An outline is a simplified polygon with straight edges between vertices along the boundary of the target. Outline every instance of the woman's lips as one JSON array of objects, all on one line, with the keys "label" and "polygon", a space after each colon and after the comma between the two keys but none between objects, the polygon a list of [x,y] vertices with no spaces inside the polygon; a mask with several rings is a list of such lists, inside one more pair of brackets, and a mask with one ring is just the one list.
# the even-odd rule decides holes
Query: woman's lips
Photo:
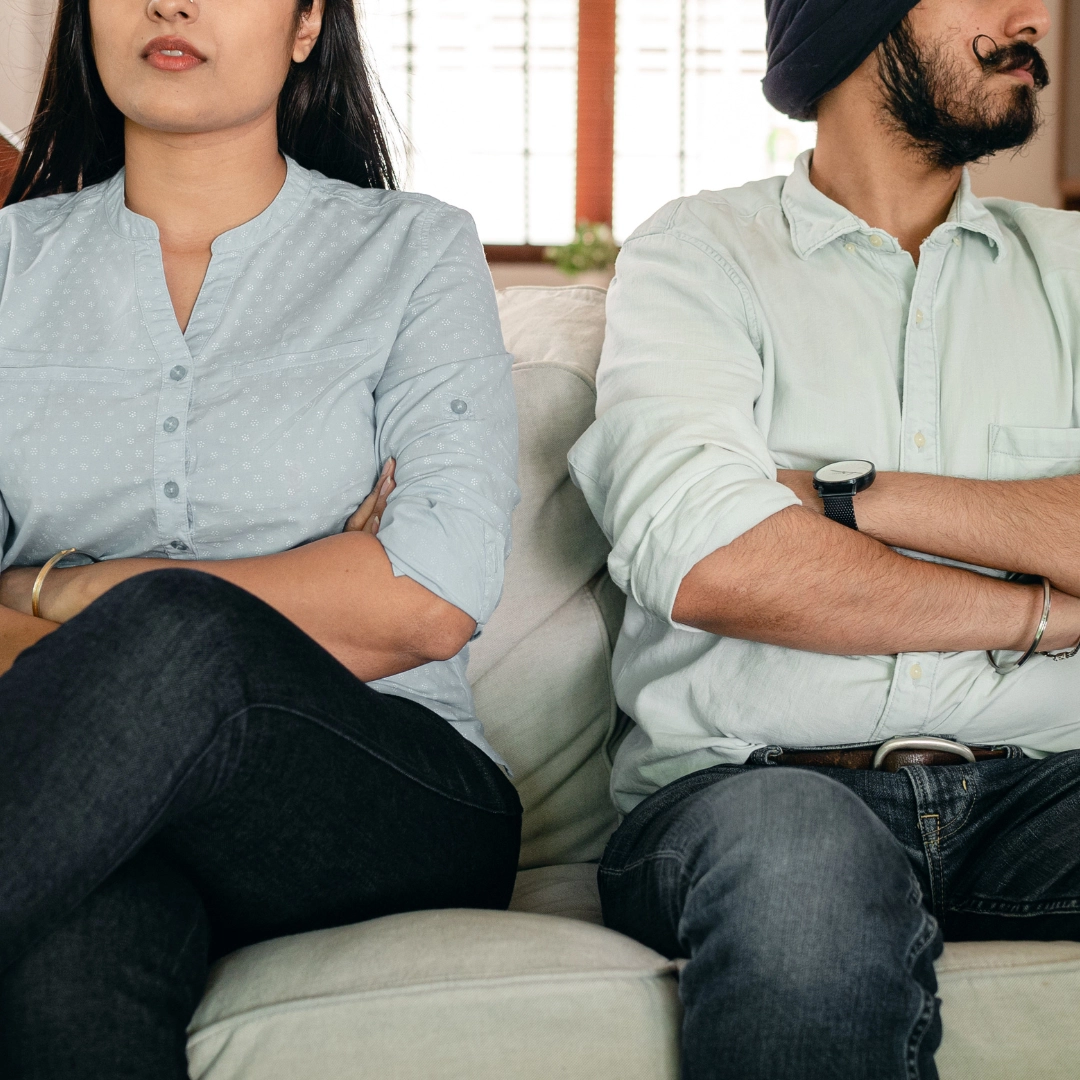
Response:
[{"label": "woman's lips", "polygon": [[179,72],[190,70],[204,63],[206,58],[185,39],[177,37],[158,37],[148,43],[143,51],[142,56],[152,66],[161,71]]}]

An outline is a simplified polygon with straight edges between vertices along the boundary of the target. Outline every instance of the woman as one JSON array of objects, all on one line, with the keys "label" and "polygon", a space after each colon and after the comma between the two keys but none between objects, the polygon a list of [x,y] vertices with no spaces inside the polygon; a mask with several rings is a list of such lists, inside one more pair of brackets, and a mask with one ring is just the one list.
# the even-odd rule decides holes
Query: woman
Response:
[{"label": "woman", "polygon": [[[0,594],[0,892],[0,1075],[64,1080],[185,1077],[184,1028],[202,991],[208,959],[248,942],[415,908],[507,905],[520,838],[520,803],[473,714],[464,651],[499,597],[515,490],[516,416],[490,279],[469,217],[430,199],[396,191],[349,0],[62,0],[43,92],[0,231],[0,537],[5,537]],[[73,557],[45,570],[53,555],[74,547],[101,561]]]}]

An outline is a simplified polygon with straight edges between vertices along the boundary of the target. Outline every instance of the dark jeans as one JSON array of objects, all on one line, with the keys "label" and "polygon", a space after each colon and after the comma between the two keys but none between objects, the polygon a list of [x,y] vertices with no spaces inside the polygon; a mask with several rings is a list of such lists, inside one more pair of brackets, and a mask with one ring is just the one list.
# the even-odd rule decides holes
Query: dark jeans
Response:
[{"label": "dark jeans", "polygon": [[416,704],[372,691],[287,620],[250,595],[213,577],[189,571],[163,571],[125,582],[24,655],[0,681],[0,1075],[7,1080],[182,1080],[187,1077],[184,1029],[203,990],[209,959],[249,942],[416,909],[463,906],[504,908],[512,893],[520,836],[520,804],[514,788],[494,763],[435,714]]},{"label": "dark jeans", "polygon": [[820,1080],[933,1080],[940,1028],[933,963],[945,939],[1080,939],[1080,752],[1068,752],[1038,762],[1018,756],[970,765],[906,768],[897,773],[762,766],[720,766],[686,776],[651,796],[629,815],[608,844],[598,875],[606,923],[667,955],[689,958],[680,983],[684,1006],[683,1077],[687,1080]]}]

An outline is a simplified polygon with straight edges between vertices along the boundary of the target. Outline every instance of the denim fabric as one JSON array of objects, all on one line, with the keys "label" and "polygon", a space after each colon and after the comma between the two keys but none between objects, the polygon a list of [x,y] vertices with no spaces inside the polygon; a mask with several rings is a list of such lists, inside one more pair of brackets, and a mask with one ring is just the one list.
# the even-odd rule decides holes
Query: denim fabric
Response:
[{"label": "denim fabric", "polygon": [[520,833],[520,805],[515,790],[494,762],[426,707],[371,690],[289,622],[251,595],[210,576],[190,571],[161,571],[125,582],[25,654],[0,681],[0,1018],[0,1074],[7,1080],[180,1080],[185,1077],[184,1028],[201,993],[209,959],[249,942],[413,909],[454,906],[505,907],[513,889]]},{"label": "denim fabric", "polygon": [[651,796],[629,815],[609,842],[599,872],[605,922],[668,955],[689,957],[680,986],[684,1003],[683,1070],[684,1080],[754,1080],[796,1075],[801,1080],[935,1080],[933,1055],[941,1039],[933,963],[944,939],[1080,939],[1080,752],[1063,753],[1037,762],[1011,751],[1010,757],[968,765],[905,768],[896,773],[761,765],[723,765],[686,776]]}]

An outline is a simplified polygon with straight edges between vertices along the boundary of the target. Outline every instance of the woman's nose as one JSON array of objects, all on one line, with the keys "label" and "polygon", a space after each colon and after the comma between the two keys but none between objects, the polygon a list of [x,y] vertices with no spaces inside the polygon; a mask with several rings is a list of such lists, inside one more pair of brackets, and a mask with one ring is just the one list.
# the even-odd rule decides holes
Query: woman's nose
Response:
[{"label": "woman's nose", "polygon": [[199,5],[198,0],[150,0],[147,11],[151,19],[173,22],[191,22],[197,20],[199,13]]}]

